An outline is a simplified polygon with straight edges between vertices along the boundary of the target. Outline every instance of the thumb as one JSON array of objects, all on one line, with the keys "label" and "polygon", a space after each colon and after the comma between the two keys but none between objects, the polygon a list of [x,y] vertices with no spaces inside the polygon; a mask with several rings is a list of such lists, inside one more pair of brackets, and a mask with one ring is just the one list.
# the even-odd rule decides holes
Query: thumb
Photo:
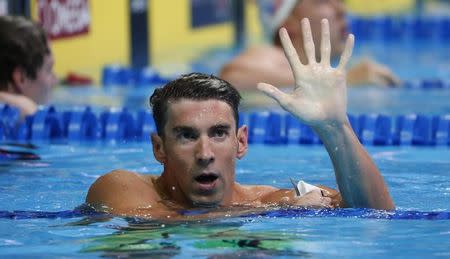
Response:
[{"label": "thumb", "polygon": [[286,103],[289,97],[289,95],[283,92],[277,88],[269,84],[263,83],[258,83],[257,86],[257,88],[265,94],[270,97],[276,101],[282,106]]}]

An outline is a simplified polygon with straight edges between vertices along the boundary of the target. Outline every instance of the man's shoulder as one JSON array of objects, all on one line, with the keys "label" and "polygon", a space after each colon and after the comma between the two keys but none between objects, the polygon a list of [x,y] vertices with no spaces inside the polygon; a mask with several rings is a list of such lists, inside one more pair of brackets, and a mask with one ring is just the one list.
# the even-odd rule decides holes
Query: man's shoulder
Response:
[{"label": "man's shoulder", "polygon": [[107,185],[120,183],[121,185],[132,184],[138,182],[151,182],[151,175],[144,175],[134,172],[126,170],[121,169],[117,169],[107,173],[101,176],[94,182],[93,186],[98,185]]},{"label": "man's shoulder", "polygon": [[115,211],[122,211],[131,208],[136,208],[151,205],[159,200],[159,196],[154,188],[152,181],[153,176],[142,175],[137,173],[125,170],[114,170],[98,178],[90,187],[86,198],[86,202],[94,206],[105,206]]}]

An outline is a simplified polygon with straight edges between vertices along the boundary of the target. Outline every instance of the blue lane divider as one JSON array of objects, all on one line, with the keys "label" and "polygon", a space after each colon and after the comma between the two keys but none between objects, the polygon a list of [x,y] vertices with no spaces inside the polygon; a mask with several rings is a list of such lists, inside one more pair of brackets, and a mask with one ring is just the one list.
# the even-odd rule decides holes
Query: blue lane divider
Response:
[{"label": "blue lane divider", "polygon": [[376,120],[378,116],[377,114],[371,114],[367,115],[361,115],[358,119],[359,130],[360,130],[357,135],[358,135],[361,143],[365,144],[369,144],[374,142]]},{"label": "blue lane divider", "polygon": [[4,140],[10,138],[14,138],[16,134],[16,130],[15,130],[20,118],[20,112],[17,108],[7,105],[0,105],[0,140]]},{"label": "blue lane divider", "polygon": [[397,41],[401,40],[406,41],[432,41],[441,42],[445,44],[450,41],[450,16],[443,16],[439,17],[433,16],[378,16],[371,17],[357,16],[350,16],[349,18],[351,30],[359,40],[370,40],[393,41]]},{"label": "blue lane divider", "polygon": [[432,119],[427,116],[422,115],[418,115],[414,124],[412,144],[415,145],[428,145],[432,142],[431,137],[432,129],[431,120]]},{"label": "blue lane divider", "polygon": [[11,138],[20,141],[29,140],[31,139],[31,126],[33,122],[33,116],[27,116],[24,122],[20,124],[17,130],[17,134],[16,134],[15,138]]},{"label": "blue lane divider", "polygon": [[248,112],[239,112],[239,121],[238,126],[240,127],[244,125],[250,125],[250,115],[249,117],[250,113]]},{"label": "blue lane divider", "polygon": [[286,117],[286,134],[287,144],[299,144],[300,142],[301,133],[302,129],[302,125],[299,120],[294,117],[293,115],[289,114]]},{"label": "blue lane divider", "polygon": [[301,124],[300,145],[301,144],[317,144],[321,143],[318,136],[316,134],[310,127],[304,124]]},{"label": "blue lane divider", "polygon": [[404,115],[396,117],[395,130],[393,137],[393,144],[396,145],[406,145],[410,143],[412,143],[412,138],[413,124],[417,116],[414,114],[410,114],[412,115],[402,116]]},{"label": "blue lane divider", "polygon": [[35,140],[54,139],[62,137],[63,127],[62,122],[63,122],[62,118],[62,114],[57,112],[53,106],[49,106],[39,110],[34,114],[31,127],[31,139]]},{"label": "blue lane divider", "polygon": [[109,111],[105,111],[100,115],[101,131],[101,138],[105,140],[131,140],[134,136],[135,125],[135,120],[129,112],[125,109],[120,110],[114,109],[110,109]]},{"label": "blue lane divider", "polygon": [[267,122],[266,129],[267,127],[266,134],[264,140],[265,145],[266,144],[285,144],[287,140],[287,126],[286,117],[285,119],[286,114],[278,112],[271,112],[268,117]]},{"label": "blue lane divider", "polygon": [[[90,107],[80,108],[75,108],[71,110],[57,111],[55,107],[50,106],[42,109],[22,122],[19,121],[19,117],[15,111],[9,111],[9,107],[0,107],[0,139],[7,140],[63,140],[74,141],[78,140],[89,141],[103,140],[110,141],[148,141],[151,134],[157,131],[151,113],[145,110],[131,112],[124,108],[113,108],[105,110],[98,115],[93,112]],[[421,114],[412,114],[392,116],[381,114],[367,114],[355,115],[349,114],[348,118],[360,142],[366,145],[410,145],[421,146],[450,145],[450,114],[428,116]],[[239,126],[248,125],[249,143],[256,144],[321,144],[320,140],[312,129],[284,111],[257,110],[250,112],[240,112]]]},{"label": "blue lane divider", "polygon": [[6,133],[8,129],[8,127],[4,125],[4,124],[3,120],[0,120],[0,140],[4,140],[8,138],[7,136],[9,135]]},{"label": "blue lane divider", "polygon": [[98,127],[98,123],[97,118],[93,112],[92,112],[90,107],[86,107],[85,109],[81,110],[77,110],[66,112],[65,111],[64,134],[69,140],[93,140],[97,139]]},{"label": "blue lane divider", "polygon": [[439,145],[450,145],[450,115],[443,115],[439,116],[434,116],[433,120],[432,121],[433,126],[432,127],[432,140],[433,138],[432,144]]},{"label": "blue lane divider", "polygon": [[[269,210],[265,212],[250,213],[247,215],[238,216],[244,218],[261,216],[265,217],[276,218],[310,217],[329,217],[352,218],[382,219],[395,220],[450,220],[450,212],[446,211],[436,212],[408,211],[402,211],[398,210],[394,211],[387,211],[371,209],[349,208],[351,209],[323,209],[319,210],[302,208],[298,209],[293,208],[291,209],[287,209]],[[109,215],[104,213],[94,212],[96,211],[70,210],[53,212],[39,211],[26,211],[19,210],[15,211],[0,211],[0,218],[3,219],[19,220],[36,219],[61,219],[85,217],[98,217],[102,218]]]},{"label": "blue lane divider", "polygon": [[426,78],[428,79],[416,80],[405,80],[403,83],[403,87],[407,89],[422,89],[426,90],[431,89],[450,89],[450,81],[438,78]]},{"label": "blue lane divider", "polygon": [[375,132],[373,142],[374,145],[389,145],[391,144],[391,140],[392,132],[391,133],[392,126],[392,122],[390,117],[386,115],[380,114],[380,116],[379,114],[375,123]]},{"label": "blue lane divider", "polygon": [[138,111],[136,126],[136,130],[135,137],[136,135],[136,140],[145,141],[151,140],[150,139],[150,137],[152,133],[156,132],[156,128],[152,115],[149,111],[143,110]]},{"label": "blue lane divider", "polygon": [[358,126],[357,130],[354,129],[358,136],[361,143],[365,144],[378,145],[391,145],[391,138],[392,134],[391,131],[392,125],[391,118],[388,116],[380,114],[364,114],[359,116],[358,121]]},{"label": "blue lane divider", "polygon": [[154,69],[149,67],[141,69],[138,73],[138,76],[136,84],[139,87],[153,85],[160,85],[165,84],[171,81],[173,79],[162,76]]},{"label": "blue lane divider", "polygon": [[123,86],[132,85],[135,83],[136,79],[136,72],[130,68],[128,67],[116,65],[108,65],[103,67],[102,74],[102,85],[106,87],[115,86]]},{"label": "blue lane divider", "polygon": [[102,85],[106,87],[111,86],[119,82],[120,80],[119,78],[120,68],[119,66],[107,65],[109,66],[104,66],[102,70]]},{"label": "blue lane divider", "polygon": [[253,112],[250,114],[249,125],[249,143],[254,144],[263,144],[265,140],[266,133],[267,133],[266,129],[268,128],[268,122],[270,114],[270,112],[268,111],[256,111],[258,112]]},{"label": "blue lane divider", "polygon": [[140,69],[134,69],[126,66],[116,65],[105,65],[102,70],[102,85],[106,87],[141,87],[155,85],[159,85],[168,83],[173,78],[168,78],[163,76],[157,71],[154,68],[148,67]]}]

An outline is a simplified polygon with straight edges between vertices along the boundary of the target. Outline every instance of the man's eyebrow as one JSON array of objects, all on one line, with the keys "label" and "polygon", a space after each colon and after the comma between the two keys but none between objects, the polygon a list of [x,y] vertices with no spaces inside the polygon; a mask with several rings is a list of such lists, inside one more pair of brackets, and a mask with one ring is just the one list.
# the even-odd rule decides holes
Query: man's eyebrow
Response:
[{"label": "man's eyebrow", "polygon": [[225,124],[226,123],[222,124],[217,124],[211,127],[211,129],[218,130],[227,130],[231,129],[231,125],[229,124]]},{"label": "man's eyebrow", "polygon": [[191,127],[187,126],[176,126],[172,128],[172,132],[176,133],[188,131],[195,131],[195,129]]}]

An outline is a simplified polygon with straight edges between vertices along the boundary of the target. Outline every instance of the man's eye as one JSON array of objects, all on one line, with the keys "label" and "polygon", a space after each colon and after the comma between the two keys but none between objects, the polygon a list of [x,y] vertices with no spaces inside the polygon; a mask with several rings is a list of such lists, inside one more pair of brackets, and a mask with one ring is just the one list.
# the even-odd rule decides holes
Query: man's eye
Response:
[{"label": "man's eye", "polygon": [[228,131],[224,130],[218,130],[214,131],[214,137],[222,138],[227,136],[228,135]]},{"label": "man's eye", "polygon": [[190,140],[195,139],[196,136],[194,136],[196,135],[190,132],[181,132],[183,133],[179,133],[177,136],[178,139],[186,140]]}]

